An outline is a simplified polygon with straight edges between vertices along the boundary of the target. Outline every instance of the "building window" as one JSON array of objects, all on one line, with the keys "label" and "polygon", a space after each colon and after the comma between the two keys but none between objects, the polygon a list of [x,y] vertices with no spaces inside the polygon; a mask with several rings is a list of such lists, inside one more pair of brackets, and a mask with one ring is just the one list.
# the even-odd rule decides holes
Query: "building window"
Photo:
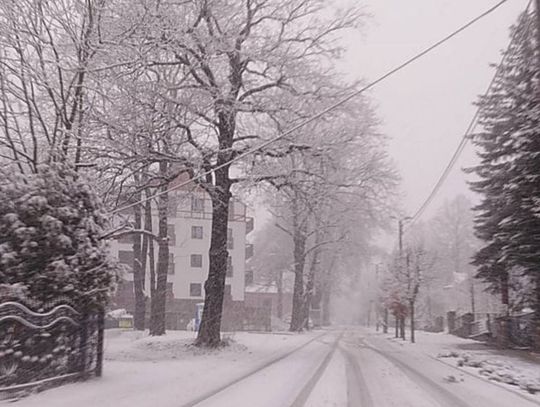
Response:
[{"label": "building window", "polygon": [[191,267],[201,268],[202,266],[202,255],[200,254],[191,254],[190,259],[190,263]]},{"label": "building window", "polygon": [[250,259],[254,254],[254,246],[255,245],[247,243],[245,249],[245,256],[246,260]]},{"label": "building window", "polygon": [[227,249],[232,250],[233,248],[234,250],[233,228],[228,228],[227,231]]},{"label": "building window", "polygon": [[191,211],[194,212],[204,212],[204,200],[205,199],[194,196],[192,196],[191,199]]},{"label": "building window", "polygon": [[168,243],[170,246],[174,246],[176,243],[175,225],[167,225],[167,229]]},{"label": "building window", "polygon": [[190,286],[190,296],[193,297],[198,297],[202,296],[202,284],[198,283],[191,283]]},{"label": "building window", "polygon": [[133,267],[134,259],[134,255],[133,251],[129,251],[121,250],[118,253],[118,259],[120,263],[128,266],[131,268]]},{"label": "building window", "polygon": [[174,259],[174,255],[173,253],[169,253],[168,271],[168,274],[172,274],[171,275],[175,273],[175,266]]},{"label": "building window", "polygon": [[191,229],[191,238],[194,239],[203,239],[203,227],[201,226],[192,226]]},{"label": "building window", "polygon": [[229,255],[227,259],[227,263],[226,276],[229,277],[233,277],[233,270],[232,257],[230,256]]},{"label": "building window", "polygon": [[254,273],[252,269],[249,269],[245,271],[245,285],[249,285],[253,284],[254,280]]}]

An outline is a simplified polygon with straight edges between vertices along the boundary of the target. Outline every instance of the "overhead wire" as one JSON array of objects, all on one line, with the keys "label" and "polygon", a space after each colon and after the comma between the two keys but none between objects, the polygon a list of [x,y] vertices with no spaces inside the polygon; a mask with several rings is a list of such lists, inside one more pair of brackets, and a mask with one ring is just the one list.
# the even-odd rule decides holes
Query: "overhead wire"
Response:
[{"label": "overhead wire", "polygon": [[282,133],[261,143],[259,145],[249,149],[229,160],[184,182],[175,185],[165,190],[113,210],[109,214],[115,214],[126,210],[168,193],[172,192],[198,180],[199,179],[227,166],[261,150],[267,146],[276,142],[284,138],[299,129],[307,125],[348,102],[348,101],[372,88],[441,46],[493,12],[510,0],[502,0],[497,3],[479,15],[425,49],[371,82],[354,92]]},{"label": "overhead wire", "polygon": [[[473,117],[467,127],[458,145],[451,158],[431,190],[428,196],[413,215],[411,221],[406,225],[405,229],[410,229],[419,219],[433,200],[446,180],[463,152],[478,124],[481,109],[478,107]],[[508,51],[516,40],[517,34],[517,29],[512,34],[507,48],[507,52],[504,53],[500,63],[483,96],[486,96],[490,93],[495,83],[501,72],[501,67],[508,57]],[[533,0],[529,0],[525,12],[529,11],[532,1]]]}]

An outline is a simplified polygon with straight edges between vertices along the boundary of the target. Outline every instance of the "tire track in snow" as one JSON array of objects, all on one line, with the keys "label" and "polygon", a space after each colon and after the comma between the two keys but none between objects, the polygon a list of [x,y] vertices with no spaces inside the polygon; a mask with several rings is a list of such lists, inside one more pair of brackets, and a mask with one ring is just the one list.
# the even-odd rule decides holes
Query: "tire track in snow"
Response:
[{"label": "tire track in snow", "polygon": [[331,349],[326,356],[314,374],[303,388],[295,400],[289,407],[303,407],[309,398],[310,395],[318,382],[324,373],[335,352],[344,333],[340,333],[337,338],[334,342]]},{"label": "tire track in snow", "polygon": [[441,406],[454,407],[472,407],[446,388],[399,359],[366,343],[362,337],[359,340],[361,346],[385,358],[403,372],[416,383],[429,393]]},{"label": "tire track in snow", "polygon": [[357,359],[351,352],[340,346],[340,350],[345,357],[346,361],[347,385],[347,391],[348,407],[374,407],[373,401],[359,364]]},{"label": "tire track in snow", "polygon": [[[226,390],[230,387],[235,385],[243,381],[286,358],[301,350],[310,344],[330,334],[332,332],[325,332],[313,338],[301,345],[277,357],[266,362],[244,374],[234,379],[215,389],[205,393],[198,397],[180,406],[181,407],[194,407]],[[295,405],[290,407],[296,407]]]}]

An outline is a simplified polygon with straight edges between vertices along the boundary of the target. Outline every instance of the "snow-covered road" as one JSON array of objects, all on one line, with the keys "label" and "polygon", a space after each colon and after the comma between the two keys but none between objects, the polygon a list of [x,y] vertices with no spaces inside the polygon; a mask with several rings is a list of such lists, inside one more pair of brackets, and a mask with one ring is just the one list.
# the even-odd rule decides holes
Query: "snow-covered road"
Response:
[{"label": "snow-covered road", "polygon": [[335,334],[329,334],[310,343],[288,357],[257,372],[237,383],[196,404],[189,404],[199,407],[246,406],[269,407],[282,406],[303,407],[319,379],[319,373],[323,373],[333,355],[338,339]]},{"label": "snow-covered road", "polygon": [[234,346],[228,350],[199,354],[184,345],[192,339],[181,333],[173,333],[161,338],[136,337],[126,332],[110,339],[107,354],[106,375],[101,379],[67,385],[15,402],[14,407],[108,407],[313,407],[536,407],[540,405],[533,397],[517,393],[453,367],[423,352],[422,344],[407,346],[379,334],[356,328],[349,328],[310,333],[306,335],[238,334]]},{"label": "snow-covered road", "polygon": [[346,333],[341,343],[341,349],[347,360],[348,406],[373,407],[502,407],[514,406],[533,407],[540,404],[485,380],[467,374],[419,352],[413,352],[388,341],[383,337],[366,333],[362,331],[354,330]]}]

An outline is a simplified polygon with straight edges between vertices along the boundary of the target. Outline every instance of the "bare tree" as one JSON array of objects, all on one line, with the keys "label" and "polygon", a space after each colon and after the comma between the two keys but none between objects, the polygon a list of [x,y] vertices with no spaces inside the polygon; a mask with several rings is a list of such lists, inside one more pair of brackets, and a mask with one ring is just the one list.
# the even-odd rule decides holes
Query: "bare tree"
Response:
[{"label": "bare tree", "polygon": [[[271,203],[284,231],[290,234],[292,240],[295,280],[293,296],[293,308],[290,330],[295,331],[304,329],[308,320],[311,301],[317,287],[329,290],[335,261],[334,253],[337,247],[358,244],[356,232],[363,231],[380,223],[380,214],[384,207],[383,201],[388,198],[395,181],[395,177],[384,153],[384,144],[376,130],[376,123],[366,102],[359,104],[352,104],[334,114],[335,121],[330,121],[305,130],[300,139],[310,147],[299,152],[291,153],[285,157],[277,159],[272,169],[265,166],[263,179],[277,191]],[[325,270],[320,266],[324,263],[329,269]],[[328,290],[326,304],[328,308]]]},{"label": "bare tree", "polygon": [[69,159],[76,164],[81,164],[81,149],[86,132],[87,112],[91,107],[93,79],[89,73],[96,65],[103,45],[99,38],[101,18],[106,9],[106,0],[64,0],[52,2],[27,0],[1,2],[0,7],[0,41],[1,45],[0,60],[0,117],[2,157],[14,163],[20,171],[36,171],[40,162],[53,159],[60,160]]},{"label": "bare tree", "polygon": [[153,13],[160,16],[161,26],[148,34],[148,42],[155,43],[160,52],[147,60],[148,66],[176,66],[187,74],[184,79],[169,85],[179,93],[170,98],[187,110],[190,121],[179,121],[178,125],[184,128],[197,160],[188,165],[194,174],[204,172],[208,174],[198,180],[212,200],[212,228],[209,255],[209,274],[205,286],[205,304],[197,343],[202,346],[217,346],[220,342],[220,331],[227,258],[227,223],[232,185],[238,181],[231,177],[231,161],[258,140],[263,140],[279,129],[280,113],[293,111],[299,119],[304,115],[303,105],[310,100],[315,100],[333,90],[325,88],[328,81],[322,81],[314,87],[312,79],[315,74],[325,78],[326,64],[324,58],[335,55],[339,50],[332,41],[335,33],[357,24],[359,13],[348,12],[327,18],[323,18],[324,2],[316,0],[295,0],[286,2],[275,0],[230,2],[222,0],[167,2],[153,2]]}]

